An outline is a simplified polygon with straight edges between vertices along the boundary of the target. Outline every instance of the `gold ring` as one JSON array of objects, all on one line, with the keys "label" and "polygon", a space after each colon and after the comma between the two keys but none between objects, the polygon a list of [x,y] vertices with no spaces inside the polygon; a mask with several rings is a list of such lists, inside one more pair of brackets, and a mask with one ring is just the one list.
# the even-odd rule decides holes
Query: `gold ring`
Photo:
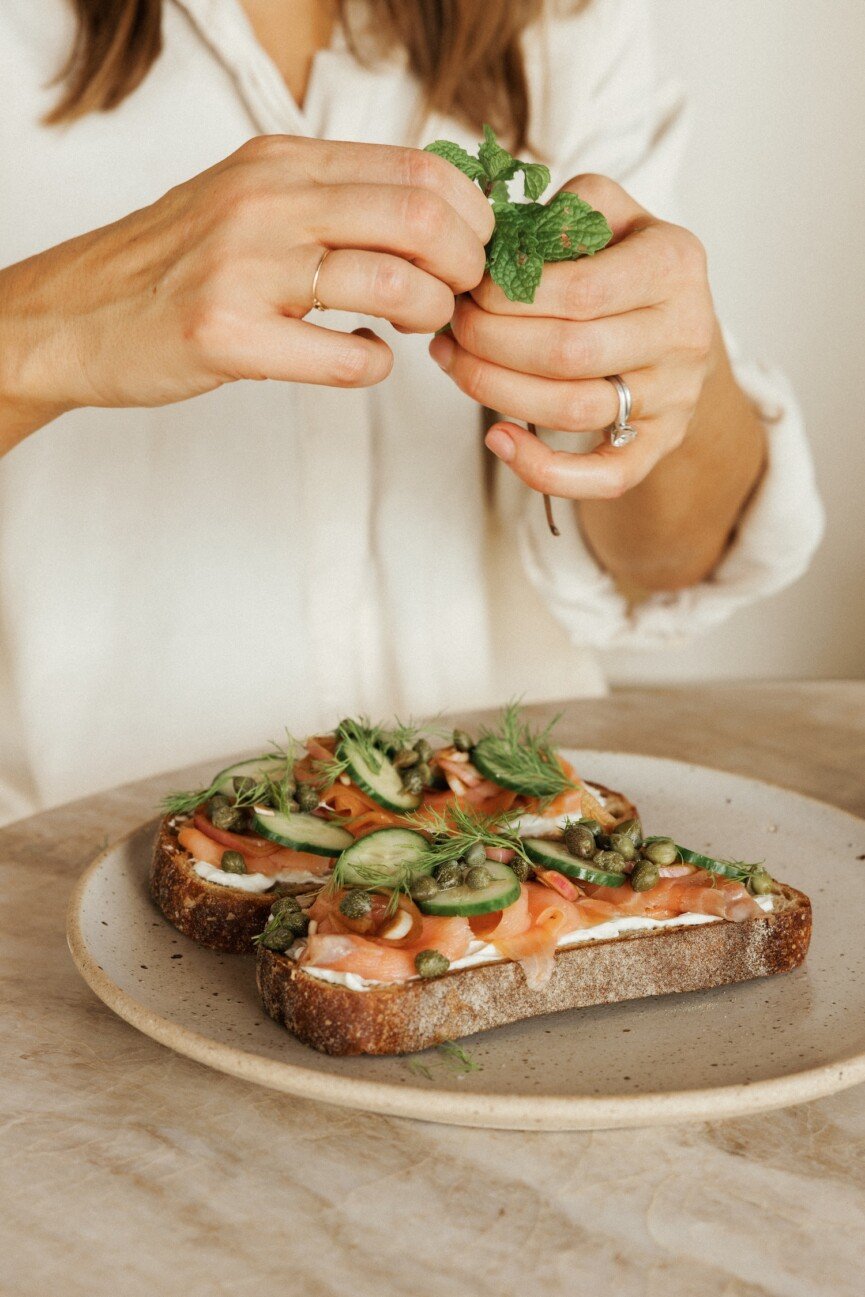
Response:
[{"label": "gold ring", "polygon": [[326,248],[323,252],[319,260],[313,276],[312,285],[312,309],[319,311],[323,311],[329,308],[318,298],[317,292],[319,280],[322,268],[327,257],[332,249]]}]

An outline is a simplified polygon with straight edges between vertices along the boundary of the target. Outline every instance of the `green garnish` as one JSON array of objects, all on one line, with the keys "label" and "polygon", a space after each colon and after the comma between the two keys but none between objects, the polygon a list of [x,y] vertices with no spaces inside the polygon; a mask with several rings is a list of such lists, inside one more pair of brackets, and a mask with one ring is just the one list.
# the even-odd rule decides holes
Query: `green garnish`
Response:
[{"label": "green garnish", "polygon": [[521,840],[512,823],[520,812],[501,812],[488,816],[455,803],[447,808],[447,815],[428,806],[404,817],[413,827],[434,837],[425,856],[425,872],[430,872],[440,866],[466,857],[475,845],[513,851],[522,859],[528,860]]},{"label": "green garnish", "polygon": [[[607,245],[612,237],[610,226],[603,215],[573,193],[561,191],[545,205],[537,201],[550,183],[550,171],[544,164],[520,161],[499,145],[492,129],[484,124],[484,139],[474,157],[454,142],[439,139],[427,146],[427,150],[449,161],[480,186],[492,203],[496,226],[487,247],[487,266],[491,276],[510,300],[532,303],[541,278],[544,264],[592,255]],[[522,172],[525,202],[512,201],[507,184]]]},{"label": "green garnish", "polygon": [[350,740],[355,744],[374,773],[380,772],[383,757],[413,746],[420,736],[422,728],[412,722],[404,723],[395,718],[393,725],[373,725],[367,717],[344,718],[335,729],[337,741],[336,752],[331,759],[312,762],[318,782],[323,788],[335,782],[348,770],[350,762],[346,756],[340,754],[339,740],[343,738]]},{"label": "green garnish", "polygon": [[525,795],[548,800],[577,786],[562,770],[550,741],[550,735],[560,717],[556,717],[545,727],[536,733],[522,717],[521,709],[517,703],[511,703],[504,710],[499,728],[495,730],[484,730],[472,753],[473,763],[484,776],[501,785]]},{"label": "green garnish", "polygon": [[456,1042],[446,1041],[437,1046],[438,1059],[430,1059],[430,1063],[423,1063],[419,1057],[410,1057],[406,1060],[408,1068],[413,1074],[418,1075],[429,1081],[434,1080],[433,1067],[445,1064],[455,1069],[460,1075],[482,1070],[481,1065],[475,1062],[464,1048]]},{"label": "green garnish", "polygon": [[[232,805],[238,809],[258,804],[272,807],[283,814],[290,814],[296,785],[293,772],[297,744],[288,733],[285,748],[272,741],[271,751],[239,764],[243,766],[250,766],[257,762],[273,765],[273,774],[263,774],[257,779],[238,777],[240,788],[236,786],[231,798]],[[209,786],[203,789],[168,794],[163,800],[162,808],[168,815],[189,814],[203,803],[222,793],[227,772],[223,770],[217,775]]]}]

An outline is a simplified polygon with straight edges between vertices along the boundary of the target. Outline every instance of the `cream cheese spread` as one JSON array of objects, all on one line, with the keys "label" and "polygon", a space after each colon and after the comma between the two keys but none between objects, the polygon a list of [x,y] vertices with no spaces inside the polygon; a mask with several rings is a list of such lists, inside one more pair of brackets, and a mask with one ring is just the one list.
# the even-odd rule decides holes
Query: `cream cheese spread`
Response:
[{"label": "cream cheese spread", "polygon": [[208,862],[193,860],[193,869],[198,876],[208,882],[250,893],[264,893],[279,883],[318,884],[323,880],[318,876],[304,871],[286,871],[273,875],[267,875],[260,873],[252,873],[240,874],[224,871]]}]

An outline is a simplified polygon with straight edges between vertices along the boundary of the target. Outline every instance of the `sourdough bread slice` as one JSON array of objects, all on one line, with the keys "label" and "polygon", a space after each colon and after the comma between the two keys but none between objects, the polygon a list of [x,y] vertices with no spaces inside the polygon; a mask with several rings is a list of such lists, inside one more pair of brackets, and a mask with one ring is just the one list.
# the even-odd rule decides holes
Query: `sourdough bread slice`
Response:
[{"label": "sourdough bread slice", "polygon": [[316,978],[288,957],[259,947],[257,958],[257,983],[266,1011],[305,1044],[331,1055],[408,1053],[519,1020],[552,1012],[664,994],[700,990],[789,971],[803,962],[811,935],[811,905],[806,895],[784,885],[771,913],[739,923],[727,921],[630,933],[558,950],[552,979],[541,990],[529,990],[519,964],[505,961],[448,972],[440,977],[356,990]]},{"label": "sourdough bread slice", "polygon": [[273,903],[280,895],[300,895],[318,886],[307,881],[292,883],[281,882],[264,892],[255,893],[206,881],[195,872],[191,856],[180,844],[177,837],[177,823],[167,816],[161,823],[155,846],[150,875],[150,893],[157,906],[172,925],[189,938],[209,948],[232,953],[253,953],[252,939],[263,930]]}]

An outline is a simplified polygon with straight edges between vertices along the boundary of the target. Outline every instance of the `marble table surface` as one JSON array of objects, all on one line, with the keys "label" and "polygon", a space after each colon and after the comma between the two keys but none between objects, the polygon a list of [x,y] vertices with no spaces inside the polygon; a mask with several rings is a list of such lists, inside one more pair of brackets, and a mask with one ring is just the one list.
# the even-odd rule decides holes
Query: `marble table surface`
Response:
[{"label": "marble table surface", "polygon": [[[673,1128],[557,1134],[468,1130],[353,1113],[287,1097],[219,1074],[170,1052],[117,1019],[79,979],[65,947],[64,910],[74,880],[101,846],[151,815],[157,798],[179,782],[176,772],[55,809],[1,830],[0,995],[0,1291],[4,1297],[150,1297],[351,1293],[353,1297],[508,1297],[512,1294],[612,1293],[617,1297],[843,1297],[861,1293],[865,1247],[865,1085],[814,1103],[753,1118]],[[615,747],[715,765],[798,789],[865,816],[865,682],[618,690],[611,698],[567,704],[558,734],[563,745]]]}]

